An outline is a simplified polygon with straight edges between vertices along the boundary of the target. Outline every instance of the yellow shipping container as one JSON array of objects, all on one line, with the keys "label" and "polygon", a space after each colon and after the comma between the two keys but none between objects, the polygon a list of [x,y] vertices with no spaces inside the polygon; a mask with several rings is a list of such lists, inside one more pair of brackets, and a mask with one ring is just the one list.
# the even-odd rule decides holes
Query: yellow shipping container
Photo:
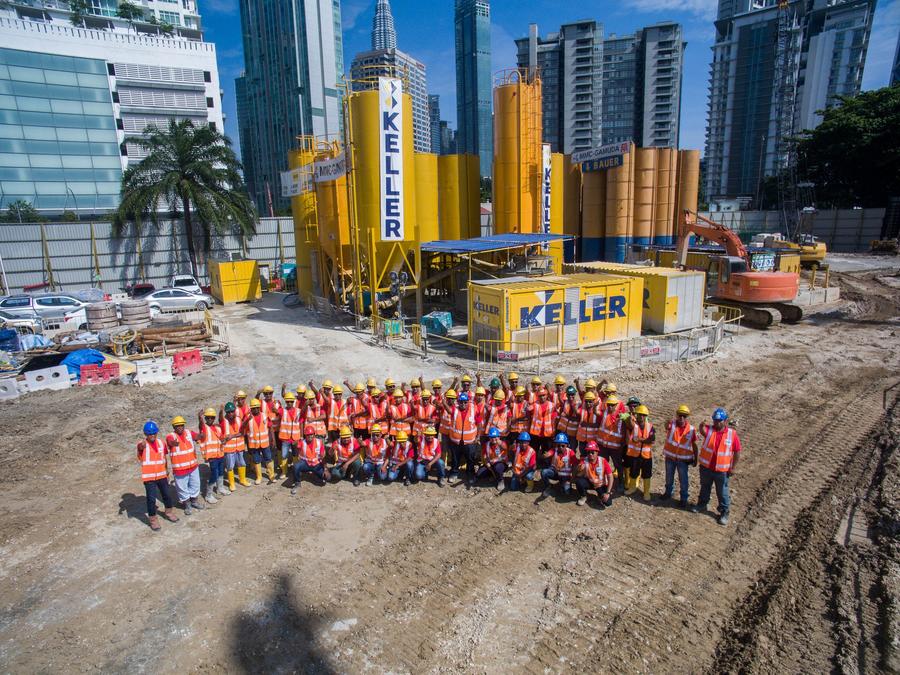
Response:
[{"label": "yellow shipping container", "polygon": [[602,274],[617,274],[641,277],[644,281],[642,315],[642,329],[662,334],[685,330],[698,327],[702,324],[705,289],[705,273],[700,271],[683,271],[671,268],[633,265],[618,263],[596,262],[587,262],[574,265],[566,265],[566,271]]},{"label": "yellow shipping container", "polygon": [[[667,249],[651,249],[643,250],[643,259],[649,260],[661,267],[676,267],[676,251]],[[780,253],[775,256],[776,271],[799,274],[801,263],[799,254]],[[708,270],[708,263],[711,253],[700,251],[689,251],[686,260],[686,267],[690,269],[704,271]],[[752,255],[754,249],[750,249]],[[722,253],[716,255],[723,255]]]},{"label": "yellow shipping container", "polygon": [[601,274],[575,274],[535,278],[519,277],[495,280],[478,280],[469,283],[469,339],[471,343],[492,353],[498,350],[516,351],[523,356],[535,355],[541,351],[573,350],[616,341],[640,335],[643,282],[641,278]]},{"label": "yellow shipping container", "polygon": [[223,304],[259,300],[262,294],[260,276],[256,260],[227,261],[223,260],[209,260],[208,265],[212,295]]}]

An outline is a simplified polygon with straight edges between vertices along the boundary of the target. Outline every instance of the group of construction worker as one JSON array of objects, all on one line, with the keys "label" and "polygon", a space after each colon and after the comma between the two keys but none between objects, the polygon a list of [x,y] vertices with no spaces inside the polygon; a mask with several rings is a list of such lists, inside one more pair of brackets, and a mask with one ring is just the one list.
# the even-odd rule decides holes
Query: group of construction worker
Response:
[{"label": "group of construction worker", "polygon": [[[177,498],[187,516],[202,508],[200,466],[203,461],[210,468],[204,500],[210,504],[242,487],[262,483],[264,471],[269,484],[286,477],[295,496],[305,475],[322,483],[345,480],[358,484],[427,482],[432,476],[439,486],[460,481],[464,470],[468,486],[490,481],[498,491],[533,490],[536,482],[543,482],[543,496],[551,496],[554,483],[563,495],[577,494],[577,504],[583,507],[592,491],[601,510],[612,505],[616,478],[620,492],[650,500],[657,429],[650,421],[650,409],[635,396],[621,400],[614,382],[575,379],[571,385],[559,375],[548,388],[539,377],[532,377],[528,388],[520,383],[517,373],[501,374],[484,385],[481,375],[456,377],[448,389],[436,378],[427,389],[419,377],[407,383],[386,379],[382,390],[374,379],[342,386],[326,380],[317,388],[312,381],[293,390],[282,384],[279,400],[272,386],[262,387],[253,398],[242,390],[218,409],[210,408],[198,412],[196,432],[180,415],[171,420],[172,431],[161,440],[159,425],[151,419],[143,426],[144,438],[137,445],[151,529],[160,530],[156,501],[163,500],[165,520],[178,521],[168,479],[171,471]],[[660,499],[673,500],[676,476],[679,484],[679,507],[705,512],[714,486],[718,501],[718,523],[727,526],[730,506],[729,481],[742,447],[723,407],[696,428],[688,421],[692,411],[683,403],[666,423],[661,436],[666,485]],[[689,467],[700,466],[700,493],[696,504],[688,506]]]}]

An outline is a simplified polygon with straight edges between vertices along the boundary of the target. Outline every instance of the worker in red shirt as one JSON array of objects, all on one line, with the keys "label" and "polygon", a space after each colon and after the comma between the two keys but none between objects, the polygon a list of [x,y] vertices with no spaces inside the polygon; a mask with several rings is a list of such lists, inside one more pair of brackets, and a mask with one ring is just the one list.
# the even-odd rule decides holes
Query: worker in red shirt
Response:
[{"label": "worker in red shirt", "polygon": [[156,531],[160,529],[156,504],[158,494],[165,506],[163,517],[171,522],[175,522],[179,520],[174,511],[174,504],[170,495],[166,462],[166,444],[158,438],[158,425],[150,419],[143,427],[145,439],[137,443],[137,457],[141,464],[141,475],[146,494],[147,510],[149,524],[152,530]]},{"label": "worker in red shirt", "polygon": [[185,515],[192,515],[192,509],[202,510],[206,507],[199,502],[200,488],[200,479],[197,442],[200,434],[186,428],[185,419],[181,416],[177,416],[172,419],[173,432],[166,437],[167,452],[175,481],[178,498],[185,511]]},{"label": "worker in red shirt", "polygon": [[407,432],[400,430],[396,435],[388,453],[385,482],[390,483],[398,479],[402,472],[404,475],[404,486],[408,486],[414,476],[415,470],[414,460],[415,450]]},{"label": "worker in red shirt", "polygon": [[656,438],[655,428],[649,420],[649,409],[641,403],[634,408],[634,413],[625,420],[625,434],[627,443],[625,460],[627,465],[625,472],[627,483],[625,494],[630,495],[636,491],[638,478],[642,478],[642,496],[645,501],[650,501],[652,470],[652,456],[653,448]]},{"label": "worker in red shirt", "polygon": [[497,427],[491,427],[488,432],[486,441],[482,447],[482,455],[483,465],[478,469],[472,482],[473,485],[487,476],[496,482],[496,489],[502,493],[504,486],[504,476],[509,462],[506,443],[502,440],[503,435]]},{"label": "worker in red shirt", "polygon": [[728,524],[730,504],[729,481],[735,470],[741,450],[740,440],[735,430],[727,425],[728,415],[725,409],[720,407],[715,410],[712,417],[712,425],[705,421],[700,424],[700,433],[705,436],[699,452],[700,492],[697,504],[690,508],[691,512],[705,511],[709,502],[712,486],[715,485],[718,503],[719,516],[717,522],[724,527]]},{"label": "worker in red shirt", "polygon": [[363,466],[360,457],[361,444],[359,440],[354,437],[349,427],[343,426],[339,433],[339,439],[332,444],[331,448],[335,463],[330,471],[331,475],[335,480],[339,481],[345,478],[352,479],[354,486],[359,486],[359,472]]},{"label": "worker in red shirt", "polygon": [[576,487],[579,493],[578,506],[584,506],[587,501],[587,490],[594,489],[600,499],[599,505],[601,509],[605,509],[612,505],[613,479],[613,468],[605,458],[599,456],[599,449],[596,442],[590,440],[585,447],[585,456],[576,470]]},{"label": "worker in red shirt", "polygon": [[550,480],[558,480],[564,494],[570,495],[573,471],[577,463],[577,457],[575,451],[570,447],[568,434],[560,432],[555,435],[552,447],[542,455],[547,467],[540,472],[545,486],[541,496],[549,497],[551,493]]},{"label": "worker in red shirt", "polygon": [[521,432],[518,436],[514,451],[513,467],[513,473],[510,484],[510,489],[514,491],[520,490],[524,491],[526,487],[533,488],[534,475],[536,467],[536,451],[530,446],[531,437],[528,432]]},{"label": "worker in red shirt", "polygon": [[303,429],[304,437],[296,444],[294,452],[296,457],[293,467],[293,474],[294,480],[291,491],[292,496],[296,494],[299,488],[302,474],[311,473],[318,477],[324,484],[332,478],[325,462],[325,443],[323,439],[316,435],[316,428],[312,425],[307,424]]}]

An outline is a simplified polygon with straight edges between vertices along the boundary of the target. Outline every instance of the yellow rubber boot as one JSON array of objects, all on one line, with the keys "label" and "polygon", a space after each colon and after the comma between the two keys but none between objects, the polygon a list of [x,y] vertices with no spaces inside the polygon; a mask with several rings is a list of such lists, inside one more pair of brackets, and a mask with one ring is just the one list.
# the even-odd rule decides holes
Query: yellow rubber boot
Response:
[{"label": "yellow rubber boot", "polygon": [[234,470],[227,470],[227,479],[229,484],[229,488],[232,492],[236,490]]},{"label": "yellow rubber boot", "polygon": [[254,463],[255,480],[254,481],[255,485],[260,485],[262,481],[262,466],[258,463]]},{"label": "yellow rubber boot", "polygon": [[280,462],[279,467],[280,473],[281,475],[286,477],[287,476],[287,472],[288,460],[284,457]]},{"label": "yellow rubber boot", "polygon": [[625,471],[625,494],[630,495],[634,493],[636,489],[636,479],[632,479],[630,474],[630,470],[626,468]]},{"label": "yellow rubber boot", "polygon": [[649,501],[651,497],[651,478],[643,478],[643,492],[642,494],[644,501]]},{"label": "yellow rubber boot", "polygon": [[238,480],[239,484],[245,487],[250,486],[250,482],[247,480],[246,476],[247,470],[246,466],[238,466]]},{"label": "yellow rubber boot", "polygon": [[270,484],[275,482],[275,478],[274,461],[269,461],[266,465],[267,470],[267,474]]},{"label": "yellow rubber boot", "polygon": [[530,492],[534,492],[535,480],[528,480],[526,481],[527,485],[527,490]]}]

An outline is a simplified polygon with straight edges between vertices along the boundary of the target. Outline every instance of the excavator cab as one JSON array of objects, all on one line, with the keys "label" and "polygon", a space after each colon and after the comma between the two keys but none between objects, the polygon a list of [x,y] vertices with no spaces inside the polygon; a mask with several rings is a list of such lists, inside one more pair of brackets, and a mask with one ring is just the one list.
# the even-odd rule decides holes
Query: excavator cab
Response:
[{"label": "excavator cab", "polygon": [[707,294],[711,296],[722,296],[722,289],[726,288],[732,279],[732,275],[744,273],[748,271],[747,262],[741,258],[733,256],[710,256],[708,264],[707,275]]}]

